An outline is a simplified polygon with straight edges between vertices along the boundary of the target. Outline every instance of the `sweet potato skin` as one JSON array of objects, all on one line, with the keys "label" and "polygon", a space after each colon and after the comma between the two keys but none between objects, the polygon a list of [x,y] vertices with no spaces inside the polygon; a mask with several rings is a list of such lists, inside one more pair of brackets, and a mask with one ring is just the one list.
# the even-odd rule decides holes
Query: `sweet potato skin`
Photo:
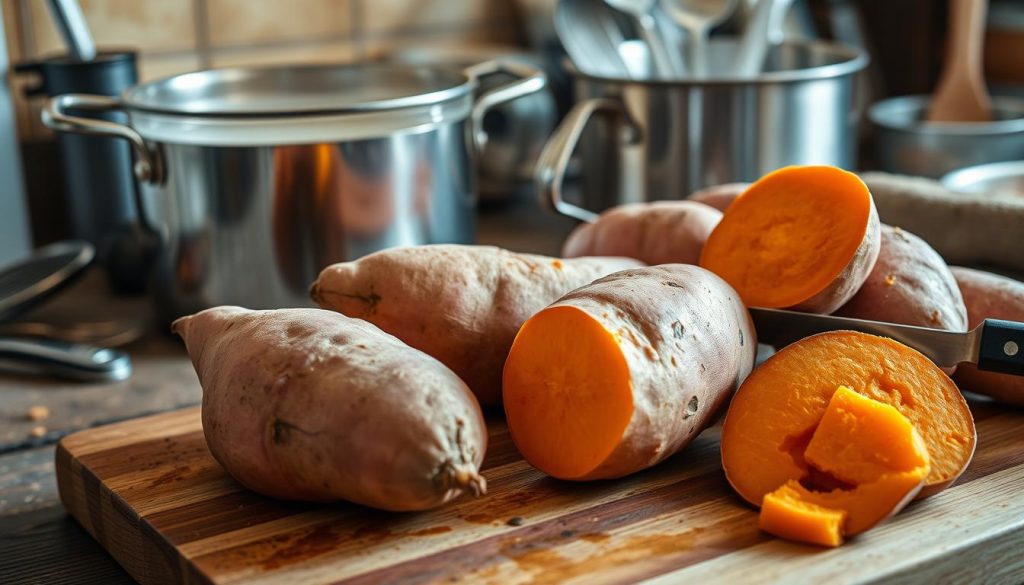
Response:
[{"label": "sweet potato skin", "polygon": [[601,214],[595,223],[578,226],[568,237],[563,247],[562,256],[569,258],[583,256],[620,256],[634,258],[650,265],[675,263],[696,264],[707,238],[722,217],[722,213],[704,204],[692,201],[659,201],[661,202],[624,204],[613,208]]},{"label": "sweet potato skin", "polygon": [[[618,445],[600,466],[578,480],[617,478],[653,466],[683,448],[711,423],[733,392],[752,370],[757,347],[756,336],[750,317],[736,292],[721,278],[698,266],[675,264],[625,270],[605,277],[566,295],[552,306],[573,306],[584,311],[621,337],[621,347],[631,373],[634,411]],[[510,430],[514,439],[514,426],[510,420]]]},{"label": "sweet potato skin", "polygon": [[870,275],[878,259],[881,247],[881,226],[875,206],[872,201],[867,227],[862,241],[848,264],[827,287],[812,297],[792,307],[792,310],[824,314],[831,314],[849,301],[857,292]]},{"label": "sweet potato skin", "polygon": [[463,490],[456,476],[476,477],[486,449],[487,431],[477,402],[463,382],[441,363],[365,322],[317,309],[248,310],[237,307],[216,307],[176,321],[172,329],[184,339],[203,388],[202,424],[211,453],[234,478],[250,489],[275,498],[320,501],[345,500],[394,512],[433,508],[459,495]]},{"label": "sweet potato skin", "polygon": [[[950,267],[966,303],[969,327],[973,328],[989,318],[1019,321],[1024,321],[1024,283],[1010,278],[979,270],[960,267]],[[954,377],[961,389],[990,396],[1004,403],[1024,406],[1024,377],[978,370],[974,364],[960,364]]]},{"label": "sweet potato skin", "polygon": [[582,258],[562,260],[538,255],[519,254],[491,246],[431,245],[386,250],[372,254],[354,262],[336,264],[323,270],[311,290],[311,296],[320,307],[368,321],[445,364],[466,382],[484,406],[500,405],[502,366],[518,330],[529,317],[567,292],[613,272],[642,265],[639,261],[625,258]]},{"label": "sweet potato skin", "polygon": [[705,188],[694,193],[687,199],[690,201],[699,202],[719,210],[724,213],[730,204],[749,187],[751,183],[729,183]]},{"label": "sweet potato skin", "polygon": [[856,295],[835,313],[842,316],[956,331],[967,331],[967,311],[963,298],[952,273],[940,255],[919,237],[896,227],[883,225],[881,251],[874,268]]}]

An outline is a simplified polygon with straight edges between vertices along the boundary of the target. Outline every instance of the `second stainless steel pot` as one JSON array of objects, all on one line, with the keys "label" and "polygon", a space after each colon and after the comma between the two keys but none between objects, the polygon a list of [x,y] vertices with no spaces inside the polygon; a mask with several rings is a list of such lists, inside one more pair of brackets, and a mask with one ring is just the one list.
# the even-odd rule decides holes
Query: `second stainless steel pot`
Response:
[{"label": "second stainless steel pot", "polygon": [[[142,221],[160,242],[152,273],[152,291],[166,320],[222,303],[264,308],[308,305],[307,288],[322,267],[392,246],[434,243],[470,243],[474,238],[475,187],[469,159],[487,141],[480,122],[490,107],[542,89],[545,81],[541,72],[522,64],[493,61],[460,70],[437,67],[383,65],[282,67],[213,70],[186,74],[135,87],[118,99],[74,94],[54,97],[44,112],[44,122],[55,130],[115,136],[129,140],[134,150]],[[80,108],[125,110],[130,120],[128,126],[73,116],[70,111]],[[497,73],[512,74],[515,80],[474,98],[471,92],[481,77]]]},{"label": "second stainless steel pot", "polygon": [[[552,203],[564,214],[589,221],[599,212],[617,204],[662,199],[681,199],[701,188],[722,183],[751,181],[776,168],[796,164],[829,164],[851,169],[854,163],[857,116],[852,104],[854,75],[868,63],[865,55],[857,50],[825,42],[812,41],[785,43],[769,53],[766,72],[754,79],[721,78],[643,81],[603,78],[576,73],[577,103],[550,139],[538,162],[535,177],[543,202]],[[581,163],[581,199],[571,202],[562,198],[562,185],[568,164],[578,146]],[[713,41],[709,55],[713,71],[728,71],[736,45],[735,40]]]}]

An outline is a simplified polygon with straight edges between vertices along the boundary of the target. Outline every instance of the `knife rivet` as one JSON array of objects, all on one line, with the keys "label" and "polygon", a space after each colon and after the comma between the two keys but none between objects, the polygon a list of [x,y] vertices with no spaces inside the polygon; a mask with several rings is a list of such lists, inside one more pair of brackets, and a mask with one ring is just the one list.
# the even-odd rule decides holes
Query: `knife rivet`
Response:
[{"label": "knife rivet", "polygon": [[1013,341],[1008,341],[1003,345],[1003,350],[1005,355],[1011,357],[1015,356],[1019,352],[1019,347],[1017,343]]}]

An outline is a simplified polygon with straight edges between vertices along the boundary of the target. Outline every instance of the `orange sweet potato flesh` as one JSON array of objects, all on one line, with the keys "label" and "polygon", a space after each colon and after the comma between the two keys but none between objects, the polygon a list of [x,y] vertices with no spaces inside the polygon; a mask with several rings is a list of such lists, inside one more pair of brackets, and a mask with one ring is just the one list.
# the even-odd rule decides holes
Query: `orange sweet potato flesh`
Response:
[{"label": "orange sweet potato flesh", "polygon": [[714,274],[693,265],[674,264],[621,271],[573,291],[529,319],[518,333],[504,367],[503,399],[511,437],[526,460],[541,471],[559,479],[584,480],[620,477],[651,466],[680,450],[710,424],[740,381],[752,370],[757,343],[749,316],[735,291]]},{"label": "orange sweet potato flesh", "polygon": [[845,536],[860,534],[903,508],[920,489],[929,471],[929,459],[926,446],[908,419],[892,406],[865,397],[846,387],[840,387],[830,401],[804,452],[805,462],[839,486],[822,489],[811,479],[804,480],[810,487],[792,479],[764,497],[760,522],[762,529],[783,537],[826,546],[837,546]]},{"label": "orange sweet potato flesh", "polygon": [[705,242],[722,217],[721,212],[701,203],[690,201],[660,201],[649,203],[636,203],[620,205],[602,213],[594,223],[579,226],[568,237],[563,247],[562,256],[568,258],[583,256],[610,256],[634,258],[650,265],[677,263],[697,264]]},{"label": "orange sweet potato flesh", "polygon": [[788,346],[767,360],[745,381],[732,400],[723,427],[721,445],[723,465],[729,481],[743,498],[759,506],[764,496],[790,480],[819,482],[818,472],[806,459],[806,450],[837,387],[846,386],[867,397],[895,408],[912,423],[926,445],[930,460],[930,469],[919,497],[937,493],[955,481],[967,466],[973,456],[976,440],[974,423],[966,402],[950,378],[922,354],[891,339],[850,331],[834,331],[809,337]]},{"label": "orange sweet potato flesh", "polygon": [[782,308],[821,313],[831,313],[847,302],[862,285],[877,260],[880,244],[879,220],[871,195],[864,183],[854,174],[830,166],[793,166],[774,171],[754,183],[732,203],[704,246],[699,264],[724,278],[737,290],[747,305],[772,308]]},{"label": "orange sweet potato flesh", "polygon": [[[951,267],[952,272],[963,295],[967,310],[969,327],[974,328],[988,318],[1018,321],[1024,321],[1024,283],[1007,277],[979,270],[959,267]],[[1024,405],[1024,377],[978,370],[976,366],[964,363],[958,367],[954,380],[965,390],[987,395],[1007,404]]]}]

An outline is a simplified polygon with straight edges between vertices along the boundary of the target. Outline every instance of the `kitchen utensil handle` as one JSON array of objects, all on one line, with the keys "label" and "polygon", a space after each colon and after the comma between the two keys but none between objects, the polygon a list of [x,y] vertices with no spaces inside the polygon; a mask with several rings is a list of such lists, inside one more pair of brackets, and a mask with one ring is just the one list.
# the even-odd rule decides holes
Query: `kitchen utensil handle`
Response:
[{"label": "kitchen utensil handle", "polygon": [[88,382],[112,382],[126,379],[131,373],[132,369],[130,357],[121,351],[92,346],[51,340],[27,340],[15,338],[0,338],[0,371],[27,374],[50,375],[67,379]]},{"label": "kitchen utensil handle", "polygon": [[118,99],[107,96],[83,94],[64,94],[49,99],[41,115],[44,125],[56,131],[95,135],[126,139],[130,144],[137,158],[134,168],[135,177],[143,182],[158,183],[162,181],[163,171],[161,159],[158,153],[149,147],[139,133],[125,125],[105,120],[85,118],[68,114],[68,110],[75,108],[98,111],[110,111],[122,109],[122,104]]},{"label": "kitchen utensil handle", "polygon": [[1024,376],[1024,323],[992,319],[986,319],[983,324],[980,341],[977,368],[981,370]]},{"label": "kitchen utensil handle", "polygon": [[80,61],[92,61],[96,56],[96,48],[80,6],[76,0],[50,0],[48,4],[55,24],[68,46],[69,52]]},{"label": "kitchen utensil handle", "polygon": [[481,152],[487,143],[488,137],[483,124],[486,114],[493,108],[505,103],[540,91],[546,86],[547,80],[543,71],[527,64],[506,59],[496,59],[470,66],[463,71],[475,84],[485,77],[502,73],[516,78],[515,80],[487,91],[478,97],[472,108],[470,119],[473,144],[477,153]]},{"label": "kitchen utensil handle", "polygon": [[598,214],[568,202],[563,199],[563,188],[565,176],[572,156],[587,125],[595,115],[600,114],[624,116],[631,134],[631,143],[636,141],[639,129],[629,119],[625,108],[619,101],[605,98],[592,98],[578,103],[574,106],[549,138],[538,158],[535,169],[534,178],[540,200],[542,206],[567,216],[590,224],[597,219]]}]

